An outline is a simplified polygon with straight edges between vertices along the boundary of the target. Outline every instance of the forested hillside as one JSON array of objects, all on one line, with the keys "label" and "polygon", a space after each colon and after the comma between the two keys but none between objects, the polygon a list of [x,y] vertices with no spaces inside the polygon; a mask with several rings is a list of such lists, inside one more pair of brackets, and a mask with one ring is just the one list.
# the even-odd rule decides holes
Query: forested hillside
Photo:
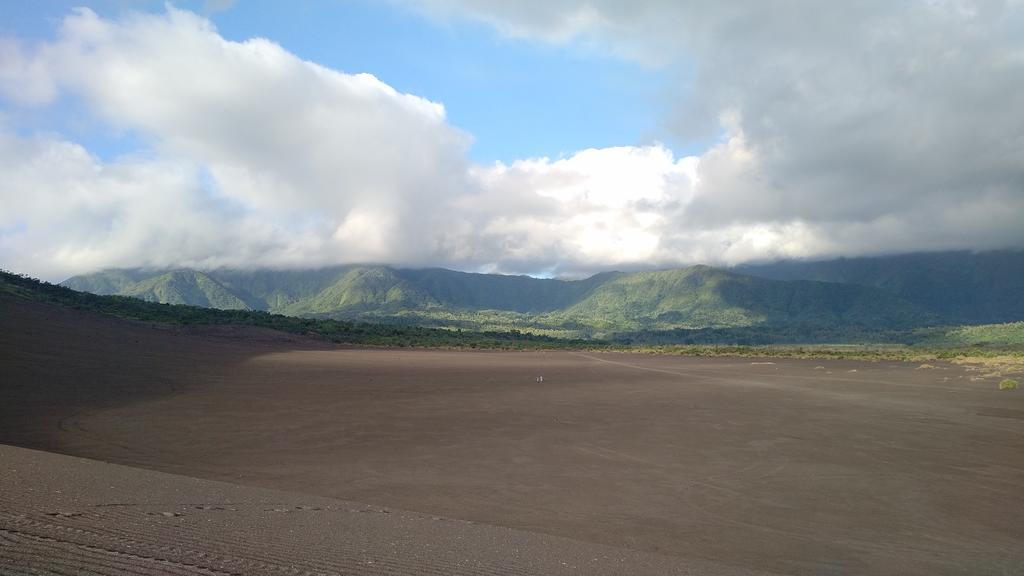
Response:
[{"label": "forested hillside", "polygon": [[778,280],[810,280],[853,284],[878,288],[935,313],[945,322],[952,324],[1004,323],[1024,320],[1024,250],[980,252],[945,252],[862,258],[852,258],[823,261],[790,261],[738,267],[737,272]]},{"label": "forested hillside", "polygon": [[442,269],[409,270],[380,266],[346,266],[312,271],[235,271],[231,270],[109,271],[69,279],[64,285],[79,290],[136,297],[148,301],[230,309],[260,310],[294,316],[372,321],[476,330],[519,330],[564,337],[608,337],[619,332],[796,325],[890,329],[934,324],[940,319],[928,310],[877,288],[812,281],[776,281],[704,266],[649,272],[599,274],[585,280],[564,280],[459,272]]}]

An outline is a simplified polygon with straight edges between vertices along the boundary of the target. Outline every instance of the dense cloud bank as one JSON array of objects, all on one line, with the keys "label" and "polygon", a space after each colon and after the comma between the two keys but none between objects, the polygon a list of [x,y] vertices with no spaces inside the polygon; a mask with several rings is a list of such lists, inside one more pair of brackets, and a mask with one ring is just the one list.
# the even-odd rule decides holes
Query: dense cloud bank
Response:
[{"label": "dense cloud bank", "polygon": [[475,2],[420,0],[414,5],[435,18],[481,18],[507,33],[543,42],[572,43],[655,66],[696,68],[696,84],[680,86],[675,113],[664,121],[680,138],[699,137],[715,142],[697,157],[677,158],[661,145],[584,150],[560,159],[526,159],[506,165],[476,166],[465,158],[473,138],[447,122],[443,105],[396,91],[369,74],[345,74],[300,59],[267,39],[229,42],[205,18],[180,10],[108,21],[83,8],[67,16],[52,42],[27,47],[16,39],[0,40],[0,82],[8,116],[75,100],[99,123],[145,142],[147,152],[104,161],[60,134],[19,134],[0,118],[0,266],[53,278],[110,266],[303,267],[349,262],[380,262],[508,272],[581,274],[601,269],[954,248],[983,248],[1024,245],[1024,99],[1024,10],[1020,3],[920,2],[750,4],[665,2]]}]

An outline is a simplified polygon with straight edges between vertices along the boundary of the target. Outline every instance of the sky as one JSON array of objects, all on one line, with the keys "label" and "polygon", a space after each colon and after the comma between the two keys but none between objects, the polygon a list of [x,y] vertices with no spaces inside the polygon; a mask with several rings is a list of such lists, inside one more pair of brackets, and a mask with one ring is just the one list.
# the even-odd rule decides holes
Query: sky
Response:
[{"label": "sky", "polygon": [[213,0],[170,3],[122,0],[87,3],[54,0],[0,5],[0,267],[52,280],[116,267],[301,268],[357,262],[578,278],[598,271],[957,249],[1024,248],[1024,16],[1024,1],[906,0],[738,2],[569,0],[351,0],[278,2]]}]

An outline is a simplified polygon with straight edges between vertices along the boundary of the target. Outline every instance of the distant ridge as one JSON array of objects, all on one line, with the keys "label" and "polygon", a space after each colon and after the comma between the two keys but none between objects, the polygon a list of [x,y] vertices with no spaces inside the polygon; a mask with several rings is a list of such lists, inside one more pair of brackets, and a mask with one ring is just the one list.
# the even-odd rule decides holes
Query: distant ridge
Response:
[{"label": "distant ridge", "polygon": [[737,272],[778,280],[810,280],[851,284],[878,288],[932,312],[948,324],[979,324],[1012,322],[1024,320],[1024,250],[999,250],[978,253],[963,251],[927,253],[814,261],[791,261],[736,267]]},{"label": "distant ridge", "polygon": [[163,271],[113,270],[71,278],[62,284],[75,290],[137,297],[149,301],[231,309],[263,310],[286,315],[398,323],[478,330],[521,330],[560,336],[605,337],[618,332],[793,325],[894,329],[935,324],[941,319],[929,310],[875,287],[802,280],[786,281],[761,278],[706,266],[637,273],[611,272],[576,281],[460,272],[443,269],[401,269],[384,266],[355,265],[300,271],[178,270]]}]

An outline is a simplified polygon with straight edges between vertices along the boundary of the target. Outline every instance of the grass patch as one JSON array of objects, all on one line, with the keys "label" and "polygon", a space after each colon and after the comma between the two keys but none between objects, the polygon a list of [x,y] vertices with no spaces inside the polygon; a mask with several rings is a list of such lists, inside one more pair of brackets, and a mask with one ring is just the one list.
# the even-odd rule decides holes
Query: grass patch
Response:
[{"label": "grass patch", "polygon": [[980,378],[998,378],[1018,374],[1024,374],[1024,354],[1018,353],[1005,353],[991,356],[966,354],[950,359],[953,363],[964,366],[970,371],[980,372]]},{"label": "grass patch", "polygon": [[1019,384],[1017,380],[1007,378],[1003,380],[999,383],[999,390],[1015,390],[1019,388]]}]

